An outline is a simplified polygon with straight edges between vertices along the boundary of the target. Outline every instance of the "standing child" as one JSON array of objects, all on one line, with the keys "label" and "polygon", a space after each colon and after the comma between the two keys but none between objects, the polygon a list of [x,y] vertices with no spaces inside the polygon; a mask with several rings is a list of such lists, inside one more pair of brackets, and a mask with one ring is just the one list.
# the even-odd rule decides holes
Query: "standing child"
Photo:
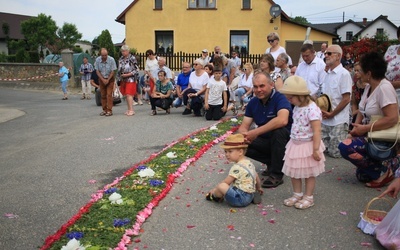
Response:
[{"label": "standing child", "polygon": [[263,194],[263,191],[261,187],[259,177],[252,162],[245,157],[246,150],[248,146],[245,142],[243,134],[236,134],[234,135],[229,135],[221,148],[225,149],[225,154],[228,161],[236,163],[231,168],[227,177],[219,184],[207,194],[206,199],[212,201],[221,202],[225,199],[231,206],[240,207],[244,207],[248,205],[253,201],[253,203],[257,204],[261,202],[261,197],[257,194]]},{"label": "standing child", "polygon": [[[284,158],[285,162],[282,171],[283,173],[291,178],[294,193],[292,197],[284,200],[284,205],[289,206],[294,206],[299,209],[306,209],[314,205],[314,200],[313,195],[315,187],[315,177],[325,171],[325,158],[323,153],[325,147],[321,140],[321,123],[322,115],[320,110],[317,106],[311,99],[309,90],[308,90],[306,81],[302,78],[298,76],[290,76],[285,82],[283,86],[279,91],[285,94],[290,103],[294,105],[293,116],[293,122],[291,130],[290,140],[287,144]],[[305,194],[303,197],[302,186],[302,178],[305,178]]]},{"label": "standing child", "polygon": [[223,117],[227,110],[227,87],[225,81],[221,80],[222,72],[222,68],[214,67],[214,77],[209,79],[206,90],[205,96],[205,100],[206,120],[218,120]]}]

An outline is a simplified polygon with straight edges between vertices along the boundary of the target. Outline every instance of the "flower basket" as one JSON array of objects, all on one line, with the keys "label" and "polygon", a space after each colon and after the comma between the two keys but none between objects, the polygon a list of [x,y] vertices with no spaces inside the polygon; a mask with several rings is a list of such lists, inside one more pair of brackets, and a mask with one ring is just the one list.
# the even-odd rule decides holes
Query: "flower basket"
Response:
[{"label": "flower basket", "polygon": [[375,230],[377,226],[384,218],[387,214],[387,211],[377,210],[370,209],[371,205],[376,201],[380,201],[384,200],[386,202],[390,205],[389,211],[392,206],[393,206],[392,202],[386,198],[380,198],[376,197],[369,201],[364,210],[360,215],[361,218],[359,223],[358,224],[358,228],[360,228],[364,233],[368,234],[373,235]]}]

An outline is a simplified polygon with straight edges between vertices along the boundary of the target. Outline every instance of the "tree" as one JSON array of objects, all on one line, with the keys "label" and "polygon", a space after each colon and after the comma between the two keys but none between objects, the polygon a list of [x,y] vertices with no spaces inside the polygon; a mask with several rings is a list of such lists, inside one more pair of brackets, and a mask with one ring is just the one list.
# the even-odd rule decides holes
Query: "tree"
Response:
[{"label": "tree", "polygon": [[56,32],[58,28],[55,21],[50,16],[46,16],[46,15],[42,13],[35,17],[31,18],[22,22],[21,25],[21,30],[24,35],[30,50],[37,50],[37,48],[49,47],[55,44],[57,37]]},{"label": "tree", "polygon": [[57,43],[59,50],[69,48],[69,49],[73,49],[75,44],[78,40],[82,38],[82,34],[78,32],[77,28],[74,24],[68,23],[64,23],[62,27],[57,30],[58,41]]},{"label": "tree", "polygon": [[295,22],[300,24],[307,25],[311,24],[305,17],[299,16],[295,16],[297,17],[291,18],[291,21]]},{"label": "tree", "polygon": [[105,30],[103,30],[98,38],[98,44],[100,48],[106,48],[108,51],[108,55],[115,58],[116,54],[115,52],[115,48],[111,38],[111,35],[107,29]]}]

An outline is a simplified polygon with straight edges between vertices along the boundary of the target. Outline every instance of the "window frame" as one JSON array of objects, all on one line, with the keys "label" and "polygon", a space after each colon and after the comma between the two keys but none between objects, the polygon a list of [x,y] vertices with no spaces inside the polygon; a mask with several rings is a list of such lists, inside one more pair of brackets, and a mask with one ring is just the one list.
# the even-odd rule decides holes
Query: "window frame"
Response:
[{"label": "window frame", "polygon": [[[191,10],[215,10],[217,7],[217,0],[188,0],[188,9]],[[204,1],[204,5],[203,3]],[[194,5],[195,3],[195,7]],[[205,6],[202,6],[203,5]]]},{"label": "window frame", "polygon": [[[154,10],[162,10],[163,8],[163,0],[155,0],[154,3]],[[157,6],[160,5],[160,7]]]},{"label": "window frame", "polygon": [[353,36],[353,31],[346,31],[346,41],[351,41],[353,39],[354,35]]},{"label": "window frame", "polygon": [[[251,0],[242,0],[242,10],[252,10]],[[248,5],[248,7],[245,7],[245,5]]]},{"label": "window frame", "polygon": [[234,40],[240,39],[242,38],[235,38],[232,36],[246,36],[247,40],[246,43],[245,47],[244,45],[245,50],[244,52],[243,47],[241,48],[239,47],[239,54],[244,54],[248,55],[249,53],[250,35],[250,31],[248,30],[230,30],[229,33],[229,53],[231,54],[233,50],[233,45],[239,46],[234,42]]},{"label": "window frame", "polygon": [[[172,30],[156,30],[154,34],[155,40],[155,50],[154,50],[156,54],[173,54],[174,52],[174,31]],[[168,50],[169,46],[165,47],[166,46],[161,45],[164,49],[162,53],[159,49],[159,44],[157,43],[161,42],[161,40],[164,42],[167,40],[168,40],[168,36],[170,36],[170,38],[172,46],[171,50]],[[161,39],[162,38],[159,36],[166,36]]]}]

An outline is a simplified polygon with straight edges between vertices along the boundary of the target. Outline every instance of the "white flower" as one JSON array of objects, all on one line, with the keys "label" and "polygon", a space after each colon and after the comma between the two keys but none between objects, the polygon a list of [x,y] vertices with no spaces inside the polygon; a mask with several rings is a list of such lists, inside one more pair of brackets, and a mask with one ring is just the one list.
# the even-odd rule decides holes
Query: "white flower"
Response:
[{"label": "white flower", "polygon": [[177,158],[177,156],[175,152],[170,152],[165,155],[169,158]]},{"label": "white flower", "polygon": [[140,171],[139,171],[138,175],[142,178],[147,177],[152,177],[156,174],[155,173],[152,169],[148,168],[144,169]]},{"label": "white flower", "polygon": [[115,192],[111,195],[110,195],[109,199],[111,202],[111,204],[118,204],[118,205],[123,203],[122,196],[119,194]]},{"label": "white flower", "polygon": [[233,122],[237,122],[239,121],[235,118],[231,118],[231,121]]},{"label": "white flower", "polygon": [[215,125],[213,126],[212,126],[208,129],[211,130],[218,130],[217,126]]},{"label": "white flower", "polygon": [[66,246],[62,246],[61,250],[85,250],[86,248],[84,246],[80,245],[80,242],[74,238],[72,239],[68,242]]},{"label": "white flower", "polygon": [[195,138],[191,141],[196,142],[201,141],[197,138]]}]

